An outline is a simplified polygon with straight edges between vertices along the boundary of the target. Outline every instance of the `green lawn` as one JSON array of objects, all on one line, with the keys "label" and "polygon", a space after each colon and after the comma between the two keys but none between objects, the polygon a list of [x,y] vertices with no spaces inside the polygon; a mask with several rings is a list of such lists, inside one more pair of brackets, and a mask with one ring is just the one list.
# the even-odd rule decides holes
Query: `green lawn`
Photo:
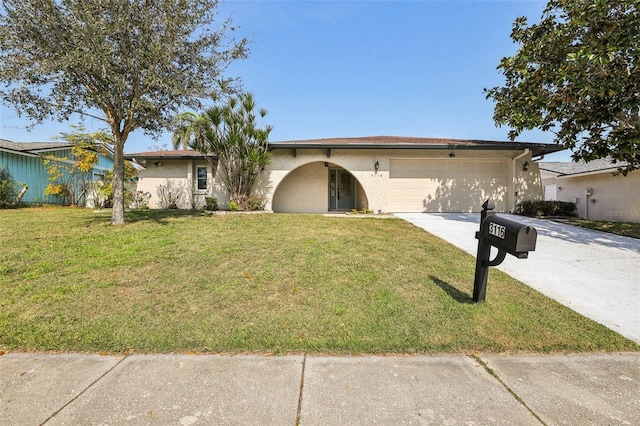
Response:
[{"label": "green lawn", "polygon": [[252,351],[272,353],[306,352],[317,353],[433,353],[466,351],[515,352],[636,351],[640,346],[579,315],[492,268],[485,303],[477,305],[471,302],[475,258],[399,219],[351,218],[279,214],[206,216],[198,212],[128,212],[126,227],[109,227],[110,212],[48,207],[0,211],[0,350],[90,351],[116,353],[133,352],[219,352]]},{"label": "green lawn", "polygon": [[640,223],[623,222],[601,221],[597,221],[581,219],[578,219],[569,223],[587,228],[611,233],[640,239]]}]

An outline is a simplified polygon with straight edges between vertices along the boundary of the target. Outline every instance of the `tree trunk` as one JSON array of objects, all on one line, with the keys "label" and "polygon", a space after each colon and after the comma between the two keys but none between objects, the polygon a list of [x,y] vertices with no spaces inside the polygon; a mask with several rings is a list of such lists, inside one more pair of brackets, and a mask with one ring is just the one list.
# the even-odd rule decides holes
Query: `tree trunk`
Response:
[{"label": "tree trunk", "polygon": [[15,203],[15,204],[19,204],[24,196],[28,189],[28,186],[24,184],[22,189],[16,198]]},{"label": "tree trunk", "polygon": [[114,165],[113,188],[113,200],[111,225],[125,225],[124,206],[124,174],[125,170],[124,165],[124,138],[119,134],[114,134]]}]

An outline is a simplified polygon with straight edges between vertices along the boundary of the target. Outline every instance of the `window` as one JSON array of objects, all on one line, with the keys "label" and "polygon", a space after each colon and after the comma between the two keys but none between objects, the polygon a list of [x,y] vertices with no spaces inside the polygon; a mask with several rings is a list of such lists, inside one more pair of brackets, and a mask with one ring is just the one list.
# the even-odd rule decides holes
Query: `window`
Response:
[{"label": "window", "polygon": [[197,189],[200,190],[206,190],[207,188],[207,167],[205,166],[203,167],[197,167]]}]

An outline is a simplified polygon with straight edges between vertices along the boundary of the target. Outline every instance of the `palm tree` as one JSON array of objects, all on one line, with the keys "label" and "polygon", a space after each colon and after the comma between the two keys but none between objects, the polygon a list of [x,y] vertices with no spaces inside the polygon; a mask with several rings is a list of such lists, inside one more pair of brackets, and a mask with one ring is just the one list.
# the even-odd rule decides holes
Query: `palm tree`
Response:
[{"label": "palm tree", "polygon": [[205,114],[197,115],[192,112],[186,112],[177,116],[175,120],[176,129],[172,135],[172,139],[173,149],[190,149],[199,150],[198,147],[204,144],[211,132],[211,127]]},{"label": "palm tree", "polygon": [[[268,138],[273,126],[266,125],[262,127],[257,123],[256,104],[252,93],[243,93],[228,99],[225,105],[216,105],[197,115],[190,112],[179,115],[176,119],[177,127],[171,138],[175,149],[181,146],[185,149],[189,148],[200,151],[210,162],[212,153],[217,159],[218,172],[231,200],[236,202],[243,210],[252,194],[253,187],[261,171],[270,161],[270,153],[268,149]],[[264,109],[259,109],[258,116],[263,119],[268,112]]]}]

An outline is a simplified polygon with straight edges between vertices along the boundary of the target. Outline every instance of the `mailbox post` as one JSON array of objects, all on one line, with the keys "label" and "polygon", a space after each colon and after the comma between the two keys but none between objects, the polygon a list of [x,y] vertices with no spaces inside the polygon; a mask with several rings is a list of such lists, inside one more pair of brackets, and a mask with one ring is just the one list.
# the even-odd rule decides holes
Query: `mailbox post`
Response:
[{"label": "mailbox post", "polygon": [[[520,259],[528,258],[528,251],[534,251],[537,238],[537,232],[535,228],[498,216],[493,212],[495,205],[491,199],[485,201],[481,213],[480,228],[475,236],[478,241],[478,248],[474,282],[473,301],[477,303],[485,301],[488,274],[488,268],[502,263],[508,253]],[[494,259],[490,260],[491,246],[498,248],[498,253]]]}]

